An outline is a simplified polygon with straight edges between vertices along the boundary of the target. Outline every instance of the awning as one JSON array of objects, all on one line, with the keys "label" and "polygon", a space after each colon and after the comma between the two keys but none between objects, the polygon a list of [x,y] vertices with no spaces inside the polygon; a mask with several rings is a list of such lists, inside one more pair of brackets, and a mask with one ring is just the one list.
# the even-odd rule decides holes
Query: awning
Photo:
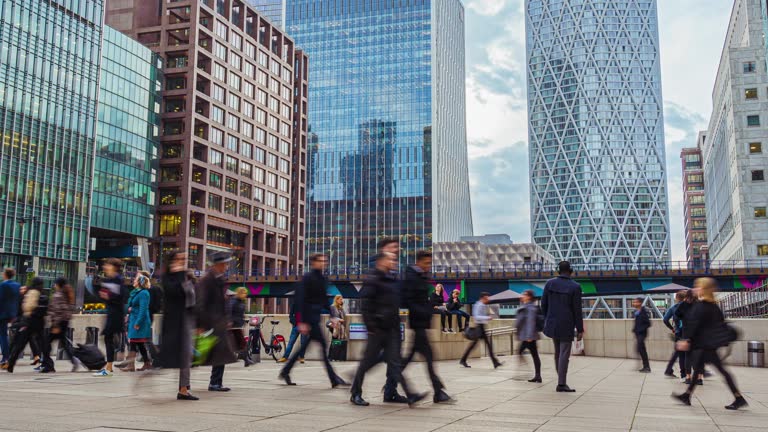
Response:
[{"label": "awning", "polygon": [[501,292],[488,298],[490,303],[504,303],[511,302],[518,299],[522,297],[522,295],[512,290],[508,290]]}]

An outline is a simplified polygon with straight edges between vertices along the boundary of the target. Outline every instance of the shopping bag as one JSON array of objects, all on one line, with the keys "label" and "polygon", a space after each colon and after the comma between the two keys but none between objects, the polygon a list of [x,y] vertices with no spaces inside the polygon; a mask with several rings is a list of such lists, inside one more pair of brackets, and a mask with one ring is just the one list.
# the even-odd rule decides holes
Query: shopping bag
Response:
[{"label": "shopping bag", "polygon": [[464,330],[464,334],[465,338],[471,341],[474,341],[479,339],[481,335],[481,331],[479,327],[468,327]]},{"label": "shopping bag", "polygon": [[572,356],[580,356],[585,355],[584,352],[584,343],[583,339],[581,340],[576,340],[572,342],[572,346],[571,353]]},{"label": "shopping bag", "polygon": [[209,355],[217,343],[219,338],[213,334],[213,329],[201,334],[196,336],[195,340],[193,358],[193,365],[199,366],[204,365]]}]

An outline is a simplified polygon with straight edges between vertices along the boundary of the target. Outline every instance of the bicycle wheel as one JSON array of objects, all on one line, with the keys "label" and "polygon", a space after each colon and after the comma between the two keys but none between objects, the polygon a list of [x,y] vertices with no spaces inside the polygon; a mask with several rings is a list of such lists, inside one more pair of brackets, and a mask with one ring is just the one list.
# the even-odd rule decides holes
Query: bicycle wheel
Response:
[{"label": "bicycle wheel", "polygon": [[272,348],[270,353],[274,360],[277,361],[282,357],[282,353],[286,352],[286,345],[285,338],[281,335],[277,334],[272,338],[270,342]]}]

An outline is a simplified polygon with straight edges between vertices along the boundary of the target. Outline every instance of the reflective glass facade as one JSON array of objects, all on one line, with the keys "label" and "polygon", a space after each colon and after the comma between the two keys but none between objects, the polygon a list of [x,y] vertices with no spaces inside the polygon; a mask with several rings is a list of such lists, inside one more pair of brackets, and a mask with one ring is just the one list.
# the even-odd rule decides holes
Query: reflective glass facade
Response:
[{"label": "reflective glass facade", "polygon": [[530,0],[526,2],[526,34],[528,65],[528,98],[532,233],[534,241],[558,259],[567,259],[576,264],[610,264],[664,261],[669,260],[669,229],[657,13],[655,0],[602,0],[598,1]]},{"label": "reflective glass facade", "polygon": [[286,1],[289,0],[247,0],[247,2],[256,8],[262,15],[264,17],[268,19],[275,25],[279,27],[283,26]]},{"label": "reflective glass facade", "polygon": [[159,136],[160,80],[159,59],[150,49],[109,27],[104,27],[104,36],[96,146],[95,170],[93,184],[92,227],[148,238],[153,237],[155,208],[157,143],[155,139]]},{"label": "reflective glass facade", "polygon": [[308,0],[288,0],[286,11],[286,30],[311,59],[309,106],[309,175],[307,253],[329,253],[332,271],[365,270],[379,239],[385,236],[400,237],[404,262],[411,262],[417,249],[430,248],[433,241],[455,240],[472,232],[467,166],[465,119],[463,6],[459,0],[411,0],[402,2],[353,0],[312,1]]},{"label": "reflective glass facade", "polygon": [[3,142],[0,148],[0,246],[5,254],[3,264],[15,264],[22,271],[36,263],[40,274],[45,273],[42,267],[71,277],[76,271],[76,263],[85,261],[87,252],[98,84],[103,7],[103,0],[4,0],[0,5],[0,133]]}]

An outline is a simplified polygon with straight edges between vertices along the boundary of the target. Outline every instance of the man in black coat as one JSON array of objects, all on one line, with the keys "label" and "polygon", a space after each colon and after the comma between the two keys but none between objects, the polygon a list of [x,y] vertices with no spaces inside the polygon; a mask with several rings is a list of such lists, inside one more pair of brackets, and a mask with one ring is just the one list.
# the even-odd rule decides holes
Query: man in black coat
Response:
[{"label": "man in black coat", "polygon": [[366,406],[370,405],[362,397],[363,379],[368,370],[379,362],[379,356],[383,349],[387,368],[387,379],[401,385],[406,394],[407,402],[411,405],[423,399],[426,394],[417,394],[410,391],[407,383],[402,375],[400,352],[400,328],[399,309],[400,301],[397,280],[393,277],[392,272],[397,266],[397,260],[395,255],[390,253],[383,253],[376,258],[376,267],[366,279],[361,291],[362,313],[368,334],[368,339],[364,354],[357,371],[351,391],[351,403],[360,406]]},{"label": "man in black coat", "polygon": [[432,287],[428,282],[427,275],[432,266],[432,254],[428,251],[418,251],[416,257],[416,264],[407,268],[402,286],[406,304],[409,310],[409,324],[414,333],[414,338],[411,351],[403,364],[404,370],[417,352],[424,357],[427,368],[434,391],[433,402],[438,403],[452,402],[452,398],[444,391],[444,386],[434,369],[433,362],[433,354],[426,330],[431,327],[432,315],[433,310],[429,300],[430,291]]},{"label": "man in black coat", "polygon": [[211,351],[206,361],[206,365],[212,365],[212,369],[208,391],[227,392],[231,389],[223,386],[223,376],[226,364],[236,362],[235,350],[228,330],[230,326],[230,317],[229,304],[225,296],[227,291],[226,280],[226,274],[229,264],[232,259],[231,254],[224,252],[218,252],[211,257],[211,266],[206,274],[198,283],[196,290],[196,306],[198,334],[210,331],[219,339]]},{"label": "man in black coat", "polygon": [[544,334],[553,339],[555,362],[558,374],[558,381],[557,392],[575,392],[567,384],[567,374],[572,343],[574,338],[574,328],[578,340],[583,339],[583,323],[581,297],[581,286],[571,279],[572,270],[569,261],[561,261],[558,266],[560,275],[556,278],[547,281],[541,300],[541,308],[545,317]]},{"label": "man in black coat", "polygon": [[633,307],[636,309],[634,313],[634,324],[632,330],[636,338],[636,349],[642,360],[642,368],[638,372],[645,373],[649,373],[651,372],[648,355],[645,343],[651,323],[648,310],[643,305],[643,298],[637,298],[633,300]]},{"label": "man in black coat", "polygon": [[326,340],[322,331],[323,327],[320,322],[323,309],[327,307],[327,290],[328,282],[323,272],[327,266],[328,262],[327,256],[323,254],[315,254],[310,257],[311,271],[305,274],[295,293],[296,310],[295,318],[299,331],[302,335],[309,335],[308,339],[302,336],[300,349],[294,351],[290,358],[278,376],[288,385],[295,385],[290,378],[290,372],[298,359],[302,356],[310,342],[315,341],[321,344],[325,367],[333,388],[349,384],[336,374],[327,356],[328,351]]}]

